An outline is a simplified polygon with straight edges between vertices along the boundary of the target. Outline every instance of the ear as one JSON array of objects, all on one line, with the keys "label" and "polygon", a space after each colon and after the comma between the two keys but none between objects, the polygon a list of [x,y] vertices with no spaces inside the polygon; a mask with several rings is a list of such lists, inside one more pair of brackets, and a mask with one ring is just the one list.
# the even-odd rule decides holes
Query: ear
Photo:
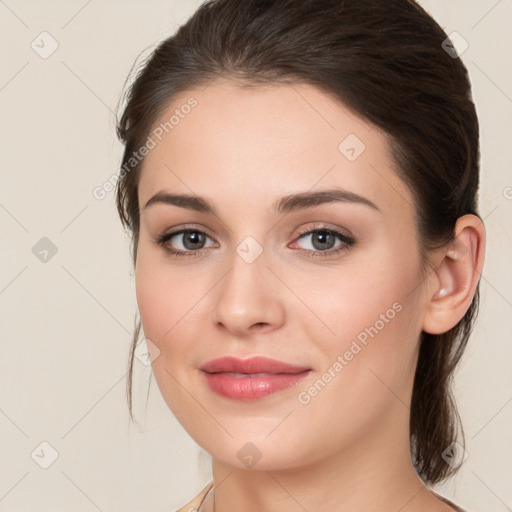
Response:
[{"label": "ear", "polygon": [[458,219],[455,226],[455,238],[449,246],[442,249],[436,259],[434,271],[428,276],[426,285],[427,301],[422,327],[425,332],[433,334],[440,334],[446,332],[452,328],[461,320],[471,304],[483,268],[485,247],[485,228],[480,218],[471,214],[467,214]]}]

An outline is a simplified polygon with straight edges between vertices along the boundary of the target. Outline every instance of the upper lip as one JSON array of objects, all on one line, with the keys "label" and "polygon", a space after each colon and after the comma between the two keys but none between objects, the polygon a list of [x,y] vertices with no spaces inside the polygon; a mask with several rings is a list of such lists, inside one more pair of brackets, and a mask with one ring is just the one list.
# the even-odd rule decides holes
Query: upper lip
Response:
[{"label": "upper lip", "polygon": [[295,374],[311,369],[306,367],[293,365],[277,360],[265,357],[253,357],[246,359],[240,359],[232,356],[228,356],[209,361],[198,368],[208,373],[229,373],[252,374],[258,373],[279,374],[285,373],[288,374]]}]

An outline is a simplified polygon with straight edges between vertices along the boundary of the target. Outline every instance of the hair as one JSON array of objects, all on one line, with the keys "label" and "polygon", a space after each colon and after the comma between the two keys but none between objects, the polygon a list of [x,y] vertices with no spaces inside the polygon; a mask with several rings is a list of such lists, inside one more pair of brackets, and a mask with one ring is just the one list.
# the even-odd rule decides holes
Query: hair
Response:
[{"label": "hair", "polygon": [[[132,156],[144,145],[152,127],[178,94],[220,78],[231,80],[240,87],[302,83],[317,87],[375,126],[380,127],[387,136],[398,175],[408,186],[414,199],[418,238],[423,264],[431,251],[443,247],[454,239],[455,223],[460,216],[470,213],[477,216],[477,194],[479,183],[479,127],[467,70],[459,57],[444,50],[447,34],[414,0],[211,0],[205,2],[172,36],[158,44],[137,72],[134,81],[124,96],[125,106],[117,125],[117,133],[125,148],[116,189],[117,208],[124,228],[131,236],[133,262],[136,262],[139,231],[138,185],[143,159],[134,163]],[[434,335],[422,331],[410,409],[410,441],[412,461],[416,471],[425,483],[436,484],[458,471],[443,460],[442,452],[457,438],[464,447],[464,434],[451,389],[453,375],[467,344],[478,311],[479,289],[477,285],[472,302],[461,321],[446,333]],[[132,377],[134,353],[141,327],[136,321],[129,358],[128,401],[132,420]]]}]

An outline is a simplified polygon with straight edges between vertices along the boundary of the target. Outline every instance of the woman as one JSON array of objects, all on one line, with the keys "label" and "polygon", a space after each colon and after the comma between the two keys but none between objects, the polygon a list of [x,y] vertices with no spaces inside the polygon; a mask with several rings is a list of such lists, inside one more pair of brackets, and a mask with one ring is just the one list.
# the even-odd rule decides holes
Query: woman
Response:
[{"label": "woman", "polygon": [[[155,376],[165,401],[192,438],[212,456],[212,482],[180,511],[295,510],[399,511],[406,512],[463,510],[429,488],[454,474],[464,459],[463,438],[449,381],[466,345],[476,315],[479,279],[484,260],[485,230],[477,211],[479,160],[478,124],[466,70],[440,26],[413,0],[243,0],[216,0],[204,3],[176,34],[161,43],[144,65],[129,90],[117,133],[126,147],[116,193],[120,219],[132,235],[137,304]],[[140,332],[140,323],[133,334],[130,371]],[[131,413],[131,376],[127,386]]]}]

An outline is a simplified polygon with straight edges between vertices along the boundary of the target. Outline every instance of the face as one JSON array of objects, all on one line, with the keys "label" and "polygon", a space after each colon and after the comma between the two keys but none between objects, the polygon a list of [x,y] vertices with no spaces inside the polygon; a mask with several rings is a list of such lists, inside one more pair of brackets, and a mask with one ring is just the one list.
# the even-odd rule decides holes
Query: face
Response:
[{"label": "face", "polygon": [[[155,126],[168,122],[177,109],[182,115],[146,156],[139,183],[140,231],[136,267],[136,295],[143,327],[153,361],[153,371],[164,399],[184,428],[214,459],[234,467],[248,467],[248,454],[263,469],[293,468],[349,453],[352,446],[369,447],[377,440],[394,441],[398,435],[408,443],[407,431],[396,427],[408,424],[408,408],[425,303],[422,272],[412,194],[396,175],[385,134],[352,113],[333,98],[310,85],[272,86],[243,89],[219,80],[203,90],[190,90],[175,99]],[[294,366],[293,370],[275,366],[205,367],[209,361],[228,356],[243,360],[264,356]],[[183,108],[193,96],[195,108]]]}]

